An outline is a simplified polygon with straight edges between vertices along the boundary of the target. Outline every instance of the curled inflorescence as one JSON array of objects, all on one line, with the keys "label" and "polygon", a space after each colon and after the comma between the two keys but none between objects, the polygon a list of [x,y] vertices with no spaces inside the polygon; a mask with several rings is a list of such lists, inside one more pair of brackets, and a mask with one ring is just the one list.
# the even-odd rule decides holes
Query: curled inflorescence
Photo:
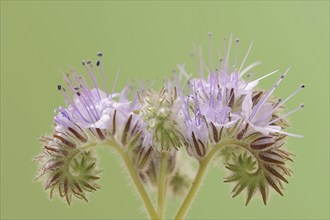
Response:
[{"label": "curled inflorescence", "polygon": [[[256,79],[250,71],[260,62],[253,63],[245,68],[245,63],[251,48],[252,43],[241,64],[237,67],[235,54],[235,63],[230,63],[230,47],[232,43],[230,37],[227,49],[214,68],[212,55],[208,64],[203,60],[201,50],[197,48],[196,53],[199,59],[198,76],[190,75],[182,65],[178,65],[178,70],[171,79],[165,81],[163,87],[159,90],[141,86],[137,88],[132,84],[128,85],[120,92],[111,91],[107,89],[103,67],[102,53],[98,53],[98,59],[95,63],[91,61],[83,61],[89,80],[74,70],[64,75],[65,85],[58,85],[58,90],[65,98],[67,105],[56,109],[54,118],[55,126],[52,135],[41,137],[44,152],[36,158],[40,165],[38,180],[43,180],[45,188],[51,195],[55,192],[70,204],[73,197],[87,201],[87,193],[95,191],[100,188],[98,181],[100,174],[93,146],[103,144],[118,146],[131,162],[138,177],[143,184],[151,189],[157,189],[161,176],[161,153],[166,152],[164,173],[167,179],[167,187],[173,195],[184,195],[192,184],[195,170],[192,162],[196,161],[201,165],[216,157],[221,159],[230,174],[224,181],[236,183],[232,191],[234,197],[246,190],[246,205],[258,191],[265,205],[271,188],[283,196],[284,183],[288,183],[287,178],[292,172],[288,167],[287,162],[292,160],[292,154],[283,149],[287,136],[301,137],[286,131],[289,125],[286,117],[304,106],[303,104],[283,115],[284,104],[306,86],[302,85],[284,100],[276,98],[273,94],[288,73],[289,69],[278,75],[277,79],[271,88],[265,91],[256,89],[256,85],[265,78],[277,74],[278,70]],[[99,85],[95,76],[100,73],[103,83]],[[236,48],[240,41],[236,40]],[[182,155],[186,152],[189,157]]]}]

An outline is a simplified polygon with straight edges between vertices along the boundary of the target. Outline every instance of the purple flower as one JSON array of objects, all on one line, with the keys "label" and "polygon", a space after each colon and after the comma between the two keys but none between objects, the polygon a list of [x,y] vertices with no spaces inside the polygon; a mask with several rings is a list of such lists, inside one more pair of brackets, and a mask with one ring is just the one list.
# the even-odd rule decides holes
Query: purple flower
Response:
[{"label": "purple flower", "polygon": [[[254,63],[244,68],[244,64],[251,48],[252,43],[239,69],[235,64],[231,67],[229,63],[231,40],[230,36],[228,48],[215,69],[212,64],[212,57],[210,57],[210,66],[207,66],[201,55],[201,50],[196,50],[200,57],[199,78],[191,77],[182,66],[179,66],[180,74],[188,77],[188,89],[183,110],[186,121],[183,131],[187,139],[186,149],[189,154],[201,162],[216,145],[227,140],[237,140],[243,149],[232,146],[225,156],[230,159],[226,167],[235,174],[226,179],[227,182],[238,182],[233,192],[237,195],[245,188],[248,192],[247,204],[258,187],[266,204],[269,186],[281,194],[281,182],[287,182],[284,175],[291,175],[285,164],[286,160],[291,160],[291,154],[281,149],[285,142],[285,136],[302,137],[285,131],[288,126],[285,118],[305,105],[302,104],[288,114],[280,115],[283,105],[305,86],[301,85],[295,92],[283,101],[272,96],[274,90],[278,88],[288,71],[281,75],[274,85],[268,91],[264,92],[255,88],[259,81],[278,72],[274,71],[254,81],[249,73],[259,62]],[[243,79],[244,74],[248,75],[248,81]],[[236,49],[239,44],[236,40]]]},{"label": "purple flower", "polygon": [[73,70],[64,76],[67,85],[67,89],[60,84],[57,89],[62,93],[67,103],[67,107],[60,107],[56,109],[54,118],[55,126],[52,136],[44,136],[40,139],[43,144],[43,153],[35,158],[40,163],[40,172],[37,178],[45,181],[45,189],[50,191],[51,196],[56,189],[61,197],[65,197],[68,204],[71,204],[72,195],[79,199],[87,200],[86,193],[96,191],[100,186],[95,182],[99,177],[99,170],[96,165],[96,159],[89,147],[101,142],[112,141],[116,143],[126,150],[130,147],[133,148],[140,145],[143,139],[139,139],[140,122],[140,116],[133,113],[135,108],[136,102],[128,100],[133,94],[133,89],[130,85],[124,88],[120,93],[108,92],[105,81],[101,60],[102,54],[98,53],[99,59],[96,63],[104,82],[105,92],[101,90],[99,84],[97,83],[93,65],[91,61],[82,61],[93,84],[90,88],[85,78]]}]

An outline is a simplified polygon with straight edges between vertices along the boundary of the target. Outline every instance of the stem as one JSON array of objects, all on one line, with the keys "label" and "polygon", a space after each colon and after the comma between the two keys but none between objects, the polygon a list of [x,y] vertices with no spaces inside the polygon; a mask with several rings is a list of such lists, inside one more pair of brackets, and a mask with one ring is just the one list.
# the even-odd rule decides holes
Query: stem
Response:
[{"label": "stem", "polygon": [[239,145],[241,146],[245,144],[241,142],[236,140],[230,140],[219,143],[213,147],[209,153],[200,161],[199,168],[191,187],[182,204],[178,212],[174,218],[179,220],[184,219],[186,214],[194,199],[197,193],[204,178],[208,165],[212,160],[215,154],[223,147],[227,145]]},{"label": "stem", "polygon": [[167,189],[166,182],[167,166],[168,152],[164,151],[161,152],[160,165],[160,174],[158,182],[158,215],[160,219],[163,219],[164,217],[164,212],[166,200],[166,187]]},{"label": "stem", "polygon": [[140,180],[140,179],[132,162],[125,150],[120,146],[118,144],[111,141],[112,142],[108,142],[108,145],[115,148],[117,151],[121,156],[126,166],[131,178],[133,181],[136,187],[137,191],[138,191],[147,211],[151,219],[159,219],[157,214],[149,197],[143,185]]}]

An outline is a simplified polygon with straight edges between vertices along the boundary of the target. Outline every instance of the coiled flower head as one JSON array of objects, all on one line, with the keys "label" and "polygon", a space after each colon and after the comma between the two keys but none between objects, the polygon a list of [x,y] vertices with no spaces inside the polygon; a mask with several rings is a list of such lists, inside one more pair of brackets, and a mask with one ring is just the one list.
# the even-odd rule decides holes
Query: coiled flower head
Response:
[{"label": "coiled flower head", "polygon": [[120,144],[124,149],[133,148],[140,144],[139,125],[140,120],[138,115],[133,114],[134,102],[129,101],[132,89],[129,85],[123,89],[121,93],[108,92],[104,76],[102,62],[101,64],[102,53],[98,53],[99,59],[95,62],[104,81],[106,93],[102,91],[97,83],[95,75],[95,70],[91,61],[83,61],[83,64],[92,82],[94,87],[90,88],[85,78],[77,73],[73,70],[64,76],[68,89],[61,85],[58,85],[58,89],[64,97],[68,105],[65,107],[60,107],[56,109],[54,118],[55,126],[52,136],[44,136],[40,139],[43,145],[43,153],[35,158],[40,164],[39,173],[37,179],[45,182],[45,189],[50,191],[51,196],[55,189],[61,197],[65,197],[68,204],[71,203],[72,195],[79,199],[83,199],[87,201],[86,192],[95,192],[100,186],[95,182],[99,177],[100,170],[97,167],[95,155],[89,149],[90,147],[103,142],[111,141]]},{"label": "coiled flower head", "polygon": [[[184,134],[187,138],[186,151],[194,158],[201,161],[219,144],[231,140],[234,144],[222,149],[225,160],[226,166],[232,173],[224,182],[237,182],[233,191],[234,197],[247,188],[247,205],[258,188],[265,204],[268,197],[268,188],[271,187],[282,195],[282,183],[287,183],[285,176],[290,174],[290,170],[286,164],[288,160],[292,161],[291,154],[282,149],[287,136],[301,137],[300,135],[290,134],[285,131],[288,125],[286,117],[304,106],[303,104],[287,114],[279,115],[284,106],[282,105],[306,86],[302,85],[287,98],[282,100],[271,95],[284,79],[289,69],[279,76],[275,84],[266,92],[254,89],[259,81],[278,72],[277,70],[257,79],[253,80],[250,73],[246,82],[242,77],[260,62],[252,64],[243,69],[247,57],[251,49],[252,43],[239,69],[235,64],[231,67],[229,63],[231,40],[231,36],[227,48],[216,69],[212,64],[212,57],[210,57],[210,66],[207,67],[199,49],[197,53],[200,57],[199,78],[190,77],[188,81],[188,93],[185,100],[184,114],[186,118],[186,129]],[[189,75],[183,67],[179,66],[180,74]],[[236,40],[236,51],[240,41]],[[212,38],[210,34],[210,43]]]},{"label": "coiled flower head", "polygon": [[77,149],[65,151],[65,150],[54,143],[53,140],[48,140],[44,137],[43,141],[45,142],[44,153],[41,155],[36,157],[36,159],[40,164],[40,175],[36,178],[42,178],[46,181],[44,185],[45,189],[50,191],[50,198],[52,198],[53,192],[56,191],[60,197],[64,197],[69,205],[71,204],[72,196],[87,201],[86,192],[93,192],[100,188],[100,185],[96,181],[101,177],[99,176],[100,170],[97,168],[96,159],[91,151],[86,151],[82,152]]}]

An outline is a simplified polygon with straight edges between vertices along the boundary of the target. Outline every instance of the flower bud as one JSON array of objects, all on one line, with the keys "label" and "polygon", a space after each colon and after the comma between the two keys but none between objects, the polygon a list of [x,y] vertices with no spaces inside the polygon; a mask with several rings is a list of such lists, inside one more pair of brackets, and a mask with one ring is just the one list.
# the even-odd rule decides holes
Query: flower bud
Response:
[{"label": "flower bud", "polygon": [[177,97],[176,89],[170,90],[163,88],[159,93],[149,90],[145,92],[143,100],[140,95],[141,108],[140,113],[146,125],[145,133],[150,134],[149,143],[144,143],[156,147],[158,151],[163,150],[169,151],[172,148],[179,148],[185,142],[185,138],[179,130],[178,123],[181,120],[177,118],[180,117],[177,111],[179,105]]}]

